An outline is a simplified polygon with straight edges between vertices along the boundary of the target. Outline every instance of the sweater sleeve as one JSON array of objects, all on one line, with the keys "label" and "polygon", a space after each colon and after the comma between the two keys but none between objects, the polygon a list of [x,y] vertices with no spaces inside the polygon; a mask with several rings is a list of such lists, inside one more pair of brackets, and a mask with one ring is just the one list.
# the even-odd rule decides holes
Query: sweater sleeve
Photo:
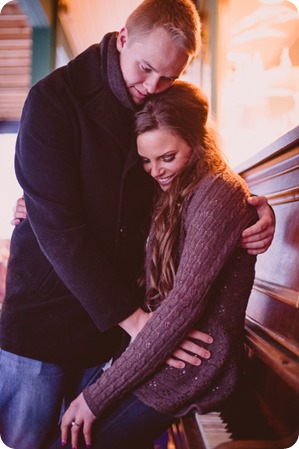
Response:
[{"label": "sweater sleeve", "polygon": [[90,229],[86,219],[87,213],[83,198],[82,176],[78,151],[78,142],[81,138],[80,131],[71,103],[67,101],[67,94],[62,100],[58,93],[65,85],[60,71],[54,77],[46,78],[32,88],[24,106],[17,143],[15,162],[16,174],[24,193],[30,224],[42,251],[62,281],[79,301],[101,331],[105,331],[129,316],[137,308],[129,290],[105,255]]},{"label": "sweater sleeve", "polygon": [[100,416],[102,412],[124,394],[136,388],[160,367],[169,355],[173,352],[205,310],[206,299],[213,282],[224,265],[227,258],[238,244],[243,230],[256,219],[255,211],[246,203],[247,192],[237,176],[225,173],[217,176],[210,176],[201,181],[189,204],[185,224],[185,239],[173,289],[129,347],[107,372],[103,374],[94,384],[84,390],[84,397],[89,407],[96,416]]}]

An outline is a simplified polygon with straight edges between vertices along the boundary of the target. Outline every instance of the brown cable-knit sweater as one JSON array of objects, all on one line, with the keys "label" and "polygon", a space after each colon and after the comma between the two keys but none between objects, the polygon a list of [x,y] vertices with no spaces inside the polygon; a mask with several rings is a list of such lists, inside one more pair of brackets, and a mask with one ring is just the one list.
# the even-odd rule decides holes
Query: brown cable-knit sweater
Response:
[{"label": "brown cable-knit sweater", "polygon": [[[93,413],[98,417],[125,394],[131,392],[137,395],[143,402],[161,412],[176,416],[185,414],[193,408],[203,413],[214,409],[231,394],[242,371],[244,318],[247,303],[254,277],[254,267],[256,258],[247,254],[246,250],[240,248],[239,243],[242,231],[256,220],[256,211],[246,203],[246,199],[249,193],[245,184],[229,167],[224,174],[210,175],[201,180],[184,212],[181,226],[180,247],[180,261],[173,289],[122,356],[101,377],[96,383],[84,390],[84,397]],[[203,360],[199,367],[188,365],[182,370],[166,366],[164,362],[194,326],[209,333],[215,338],[213,344],[209,345],[212,355],[209,360]]]}]

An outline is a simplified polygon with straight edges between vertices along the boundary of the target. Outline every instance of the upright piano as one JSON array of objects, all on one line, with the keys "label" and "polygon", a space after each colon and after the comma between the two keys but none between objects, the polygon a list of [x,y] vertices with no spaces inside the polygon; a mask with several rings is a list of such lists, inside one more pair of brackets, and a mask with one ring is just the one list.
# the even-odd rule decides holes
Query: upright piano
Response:
[{"label": "upright piano", "polygon": [[171,440],[169,448],[182,449],[285,449],[299,443],[298,437],[299,429],[299,187],[299,126],[274,142],[237,169],[238,173],[245,179],[252,193],[266,196],[275,213],[276,219],[276,232],[271,246],[266,253],[257,257],[256,274],[246,313],[246,384],[240,386],[231,399],[219,410],[203,415],[191,414],[179,420],[171,429]]}]

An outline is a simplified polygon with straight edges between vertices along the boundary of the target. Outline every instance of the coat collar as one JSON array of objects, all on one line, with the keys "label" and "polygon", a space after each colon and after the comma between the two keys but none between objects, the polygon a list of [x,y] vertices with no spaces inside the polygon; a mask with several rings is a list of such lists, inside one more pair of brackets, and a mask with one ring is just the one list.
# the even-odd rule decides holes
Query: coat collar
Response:
[{"label": "coat collar", "polygon": [[131,99],[126,88],[125,82],[123,78],[120,66],[119,55],[116,44],[117,38],[117,33],[107,33],[99,44],[94,44],[80,54],[68,64],[68,73],[71,85],[74,93],[79,99],[80,103],[89,108],[97,110],[103,105],[105,105],[105,100],[113,101],[117,100],[126,109],[134,113],[138,108]]},{"label": "coat collar", "polygon": [[[84,110],[93,121],[103,128],[109,133],[113,132],[113,126],[117,128],[113,137],[115,145],[118,139],[117,132],[118,127],[123,126],[126,128],[129,126],[133,134],[133,118],[134,112],[138,110],[138,106],[133,103],[127,91],[125,83],[120,68],[119,55],[116,44],[117,36],[116,32],[105,35],[102,41],[98,44],[93,45],[79,55],[69,63],[67,67],[69,80],[73,93],[76,97]],[[124,176],[140,162],[133,139],[127,142],[119,141],[119,148],[125,151],[124,155],[125,159]]]}]

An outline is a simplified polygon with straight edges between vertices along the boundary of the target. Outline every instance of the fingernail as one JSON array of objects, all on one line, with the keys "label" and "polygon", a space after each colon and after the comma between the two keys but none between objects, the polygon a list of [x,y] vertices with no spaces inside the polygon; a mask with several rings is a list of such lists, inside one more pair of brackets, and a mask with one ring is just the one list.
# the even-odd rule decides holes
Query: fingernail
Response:
[{"label": "fingernail", "polygon": [[204,358],[210,358],[211,354],[209,352],[205,352],[204,354]]}]

